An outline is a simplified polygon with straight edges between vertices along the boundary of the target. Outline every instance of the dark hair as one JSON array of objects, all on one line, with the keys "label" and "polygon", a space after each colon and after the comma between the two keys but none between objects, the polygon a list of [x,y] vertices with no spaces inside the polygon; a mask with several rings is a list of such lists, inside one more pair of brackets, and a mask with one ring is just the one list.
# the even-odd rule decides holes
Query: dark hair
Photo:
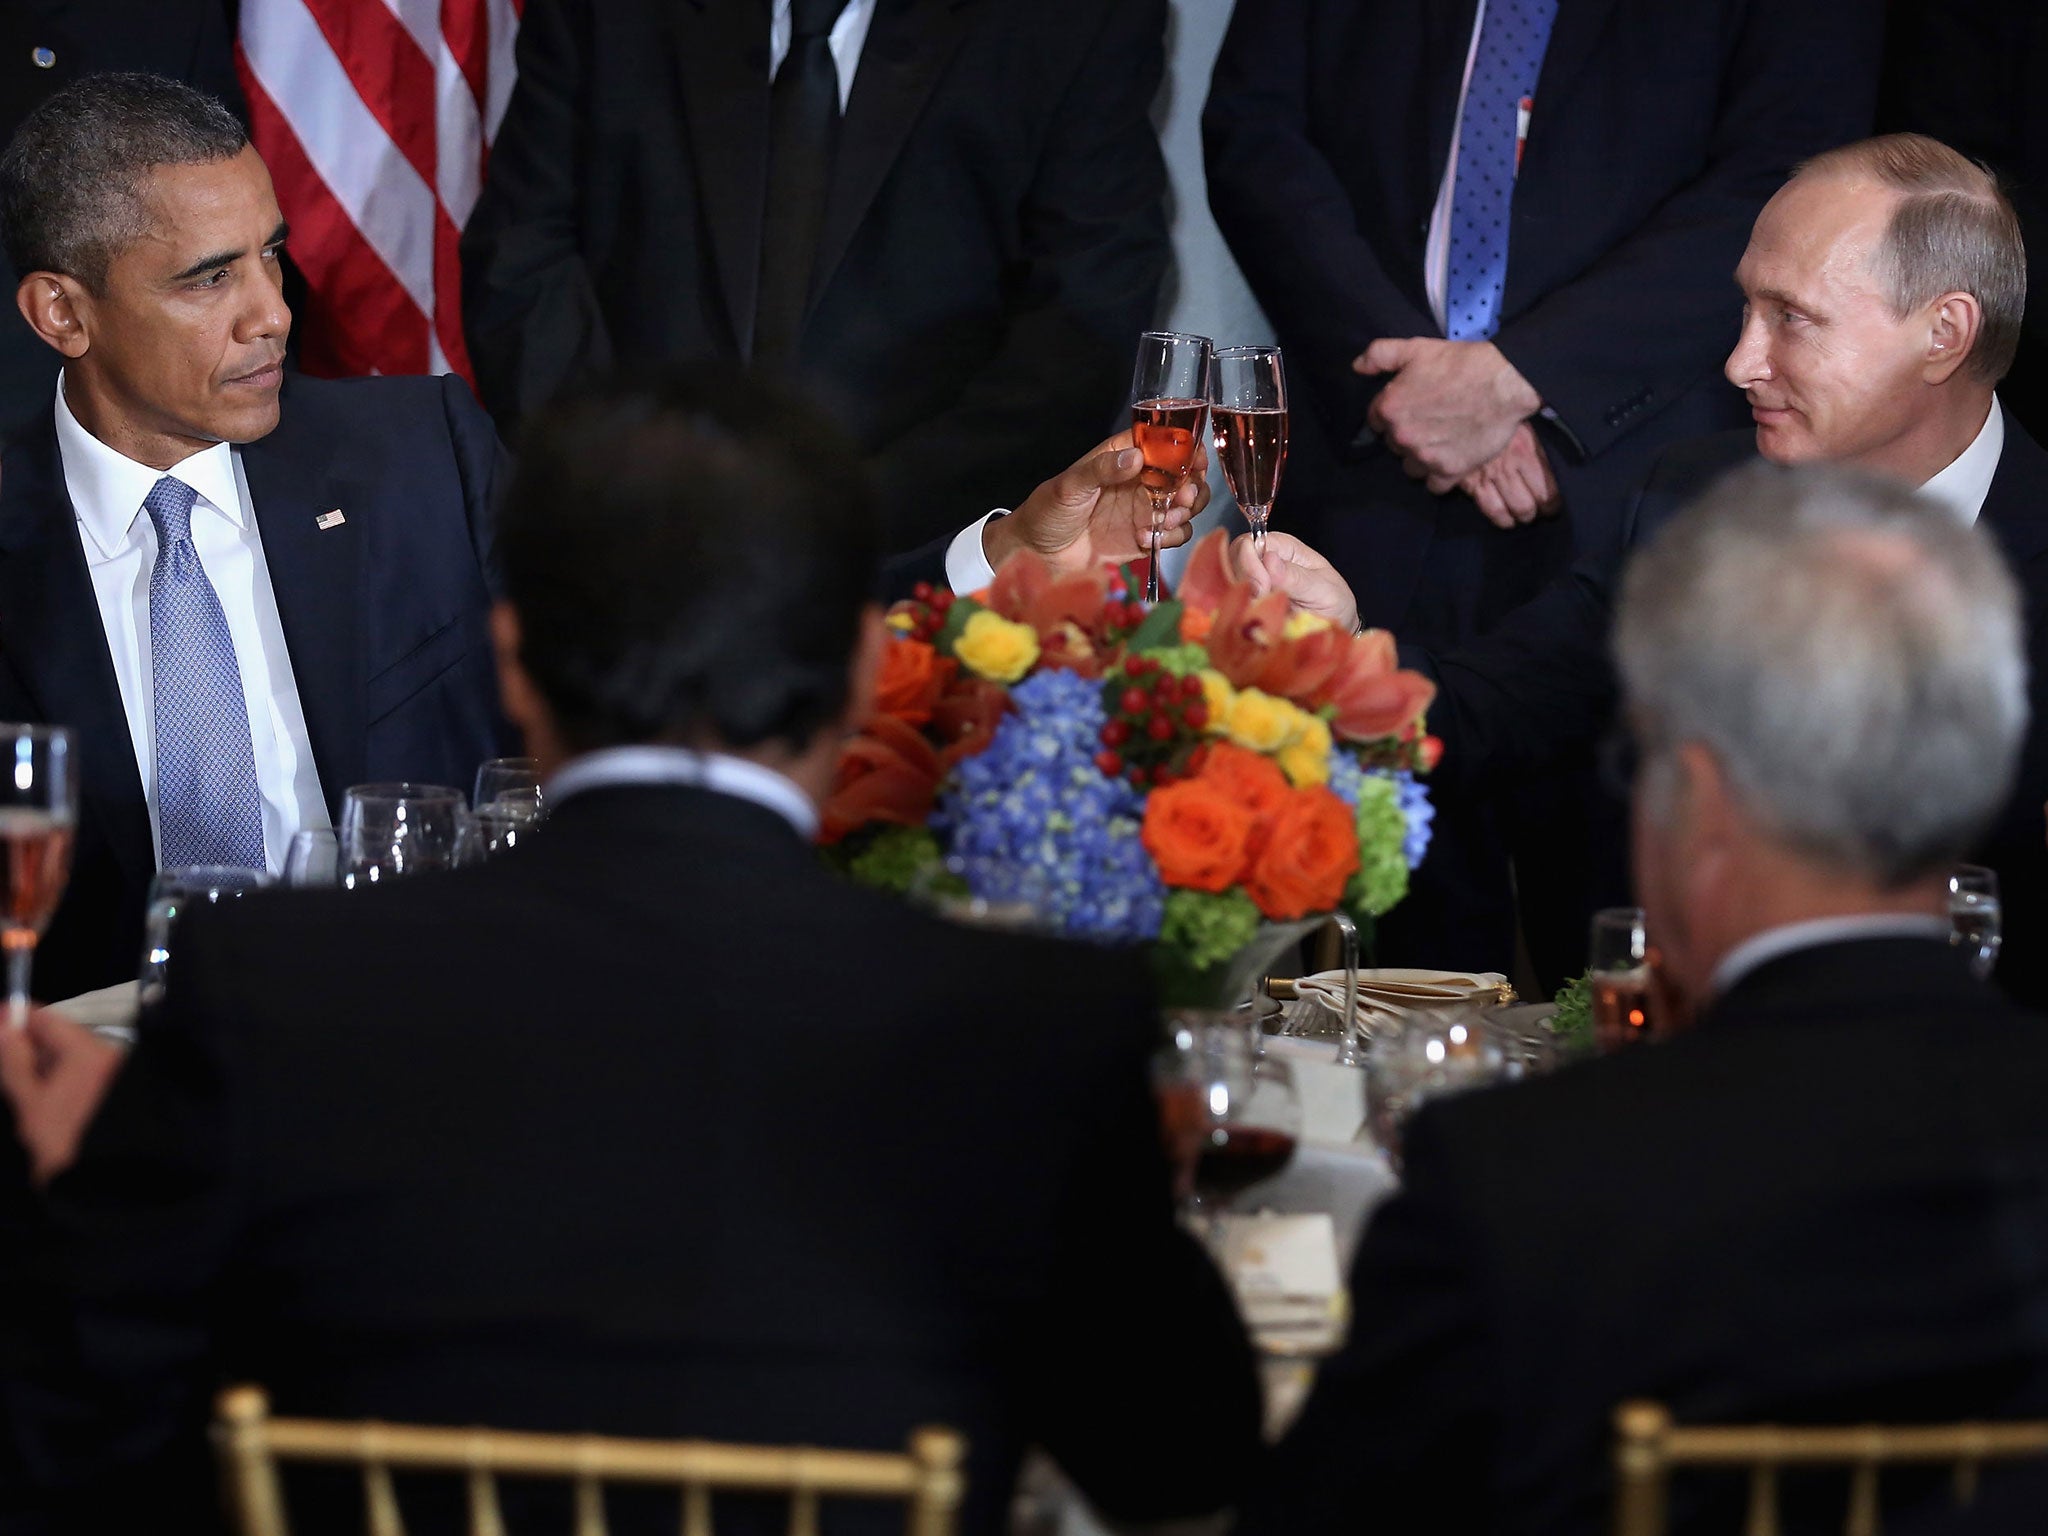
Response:
[{"label": "dark hair", "polygon": [[120,249],[149,230],[149,214],[140,197],[140,182],[155,166],[201,164],[232,158],[249,143],[245,126],[218,99],[182,83],[145,73],[97,73],[84,76],[50,96],[30,113],[0,155],[0,236],[17,274],[48,270],[74,277],[95,292],[102,291],[109,265]]},{"label": "dark hair", "polygon": [[843,713],[861,613],[873,594],[880,552],[879,512],[856,452],[833,425],[805,406],[745,378],[695,369],[690,376],[610,384],[546,411],[523,435],[520,465],[501,515],[497,542],[505,593],[521,619],[520,660],[550,708],[566,745],[579,752],[629,742],[663,741],[745,748],[773,740],[801,748]]}]

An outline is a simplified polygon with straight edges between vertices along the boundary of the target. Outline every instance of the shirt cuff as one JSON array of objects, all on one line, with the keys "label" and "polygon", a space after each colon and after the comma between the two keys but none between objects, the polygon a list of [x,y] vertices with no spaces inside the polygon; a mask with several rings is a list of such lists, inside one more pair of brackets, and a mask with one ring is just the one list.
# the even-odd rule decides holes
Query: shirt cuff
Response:
[{"label": "shirt cuff", "polygon": [[966,594],[981,590],[994,580],[994,572],[987,559],[983,548],[982,537],[985,526],[991,519],[1009,515],[1008,509],[995,509],[959,532],[948,547],[945,562],[947,583],[955,594]]}]

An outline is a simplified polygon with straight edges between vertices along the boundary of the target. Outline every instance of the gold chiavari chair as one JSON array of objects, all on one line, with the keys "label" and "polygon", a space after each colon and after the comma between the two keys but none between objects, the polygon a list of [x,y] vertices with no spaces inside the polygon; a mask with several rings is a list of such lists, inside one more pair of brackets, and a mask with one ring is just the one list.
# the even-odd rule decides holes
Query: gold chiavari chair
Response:
[{"label": "gold chiavari chair", "polygon": [[825,1497],[897,1500],[907,1505],[906,1536],[953,1536],[964,1487],[964,1440],[950,1429],[924,1428],[912,1433],[906,1454],[530,1433],[270,1417],[266,1392],[247,1385],[226,1389],[217,1399],[214,1435],[239,1536],[288,1536],[279,1469],[281,1462],[360,1465],[368,1536],[406,1536],[391,1476],[394,1470],[448,1473],[466,1480],[469,1536],[506,1536],[496,1487],[499,1474],[567,1479],[573,1484],[575,1536],[607,1536],[602,1489],[606,1483],[677,1486],[682,1498],[682,1536],[713,1536],[711,1500],[714,1491],[786,1493],[790,1500],[789,1536],[818,1536],[820,1499]]},{"label": "gold chiavari chair", "polygon": [[1615,1536],[1667,1536],[1669,1476],[1676,1469],[1748,1469],[1748,1504],[1743,1536],[1779,1536],[1778,1473],[1785,1468],[1839,1468],[1849,1472],[1843,1536],[1881,1536],[1879,1476],[1883,1466],[1951,1466],[1957,1504],[1972,1502],[1984,1463],[2048,1457],[2048,1422],[1973,1422],[1920,1426],[1679,1426],[1661,1404],[1636,1400],[1617,1409]]}]

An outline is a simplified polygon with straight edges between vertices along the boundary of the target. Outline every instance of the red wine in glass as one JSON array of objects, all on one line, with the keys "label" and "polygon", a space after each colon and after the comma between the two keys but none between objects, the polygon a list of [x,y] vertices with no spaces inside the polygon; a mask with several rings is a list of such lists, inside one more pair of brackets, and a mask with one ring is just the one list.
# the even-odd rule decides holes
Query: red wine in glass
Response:
[{"label": "red wine in glass", "polygon": [[1271,511],[1286,460],[1288,441],[1288,406],[1281,353],[1277,347],[1229,347],[1216,352],[1212,369],[1212,417],[1215,448],[1229,488],[1253,531],[1255,547],[1262,551]]},{"label": "red wine in glass", "polygon": [[1206,1201],[1226,1202],[1255,1185],[1280,1173],[1294,1156],[1297,1138],[1283,1130],[1255,1125],[1226,1123],[1212,1126],[1201,1144],[1195,1175],[1195,1185]]},{"label": "red wine in glass", "polygon": [[1148,331],[1140,337],[1131,393],[1134,441],[1146,461],[1140,479],[1151,500],[1155,526],[1149,542],[1145,597],[1148,602],[1158,601],[1158,524],[1191,471],[1201,437],[1209,395],[1208,374],[1213,347],[1207,337]]}]

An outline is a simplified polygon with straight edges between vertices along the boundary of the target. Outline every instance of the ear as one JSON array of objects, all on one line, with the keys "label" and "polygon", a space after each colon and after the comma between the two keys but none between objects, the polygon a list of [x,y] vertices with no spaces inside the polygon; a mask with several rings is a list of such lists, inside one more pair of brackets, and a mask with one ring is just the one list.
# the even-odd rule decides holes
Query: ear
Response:
[{"label": "ear", "polygon": [[505,715],[521,732],[530,754],[544,757],[543,746],[553,740],[553,719],[520,657],[522,631],[517,613],[510,603],[501,600],[494,604],[489,618],[501,703]]},{"label": "ear", "polygon": [[17,287],[17,308],[34,332],[66,358],[82,357],[89,348],[90,295],[72,277],[40,270],[23,276]]},{"label": "ear", "polygon": [[1922,377],[1930,384],[1943,384],[1958,371],[1975,349],[1983,326],[1981,308],[1975,296],[1962,292],[1951,292],[1934,301],[1929,313],[1929,339]]},{"label": "ear", "polygon": [[849,665],[847,705],[844,720],[846,730],[852,731],[868,718],[874,706],[887,647],[892,641],[882,607],[871,603],[862,609],[857,642]]}]

